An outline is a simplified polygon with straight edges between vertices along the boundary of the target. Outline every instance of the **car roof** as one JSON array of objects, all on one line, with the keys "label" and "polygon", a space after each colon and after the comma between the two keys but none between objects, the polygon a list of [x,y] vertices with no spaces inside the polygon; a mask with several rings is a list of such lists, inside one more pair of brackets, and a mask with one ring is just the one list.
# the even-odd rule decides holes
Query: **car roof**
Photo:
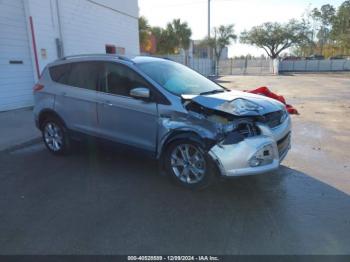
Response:
[{"label": "car roof", "polygon": [[75,62],[88,61],[117,61],[126,63],[131,64],[135,64],[160,61],[165,61],[168,59],[145,56],[135,56],[131,58],[124,56],[112,54],[82,54],[78,55],[66,56],[65,57],[58,59],[55,61],[49,64],[49,66],[50,66],[69,63]]}]

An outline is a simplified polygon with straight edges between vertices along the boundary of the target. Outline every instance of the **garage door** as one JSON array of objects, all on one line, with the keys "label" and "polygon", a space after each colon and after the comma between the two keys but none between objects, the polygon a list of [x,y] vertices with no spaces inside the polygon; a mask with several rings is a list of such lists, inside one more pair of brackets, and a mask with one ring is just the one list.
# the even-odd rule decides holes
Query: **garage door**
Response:
[{"label": "garage door", "polygon": [[0,0],[0,111],[1,111],[30,106],[33,104],[32,91],[32,87],[34,83],[32,62],[31,61],[30,48],[23,2],[22,0]]}]

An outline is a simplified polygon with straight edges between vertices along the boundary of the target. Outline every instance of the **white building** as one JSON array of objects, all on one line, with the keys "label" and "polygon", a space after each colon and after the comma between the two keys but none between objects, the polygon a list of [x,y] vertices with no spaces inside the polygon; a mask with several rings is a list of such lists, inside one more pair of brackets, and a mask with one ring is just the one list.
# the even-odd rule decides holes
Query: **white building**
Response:
[{"label": "white building", "polygon": [[[209,50],[207,46],[203,44],[203,40],[192,40],[190,44],[189,53],[190,51],[191,56],[199,58],[208,58],[208,52]],[[228,59],[228,46],[224,47],[221,53],[220,58],[222,60]]]},{"label": "white building", "polygon": [[130,56],[139,54],[138,21],[138,0],[4,0],[0,0],[0,111],[30,106],[33,105],[32,88],[40,73],[46,64],[62,56],[89,53],[100,53],[113,52]]}]

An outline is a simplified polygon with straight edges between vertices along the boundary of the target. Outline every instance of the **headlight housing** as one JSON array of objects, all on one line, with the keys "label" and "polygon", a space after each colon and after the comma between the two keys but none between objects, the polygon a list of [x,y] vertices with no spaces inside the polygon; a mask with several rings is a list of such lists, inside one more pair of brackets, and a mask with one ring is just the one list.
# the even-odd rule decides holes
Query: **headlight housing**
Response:
[{"label": "headlight housing", "polygon": [[260,148],[249,160],[249,164],[251,167],[255,167],[267,165],[272,163],[274,158],[274,154],[273,147],[271,144],[267,144]]},{"label": "headlight housing", "polygon": [[287,118],[289,114],[285,108],[282,110],[282,115],[280,119],[280,123],[283,123]]}]

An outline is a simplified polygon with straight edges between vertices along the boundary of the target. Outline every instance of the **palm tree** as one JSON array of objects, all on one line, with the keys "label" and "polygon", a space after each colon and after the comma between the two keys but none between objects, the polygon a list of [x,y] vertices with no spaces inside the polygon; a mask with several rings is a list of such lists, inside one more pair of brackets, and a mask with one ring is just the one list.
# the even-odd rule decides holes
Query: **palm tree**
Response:
[{"label": "palm tree", "polygon": [[168,26],[164,29],[160,27],[152,27],[151,30],[152,33],[155,37],[157,42],[156,49],[157,54],[163,54],[161,55],[171,54],[175,53],[175,51],[177,44],[176,37],[175,37],[173,29]]},{"label": "palm tree", "polygon": [[209,45],[209,47],[213,48],[215,57],[216,65],[216,74],[218,74],[217,67],[219,63],[222,52],[225,47],[230,45],[233,40],[234,42],[237,38],[237,35],[234,34],[234,25],[232,24],[227,26],[223,25],[222,25],[213,29],[213,37],[209,38],[204,41]]},{"label": "palm tree", "polygon": [[187,22],[183,22],[182,23],[180,19],[175,19],[170,23],[168,23],[167,28],[167,30],[173,34],[177,50],[182,48],[185,52],[185,62],[187,65],[188,55],[188,50],[190,46],[192,32],[190,28],[189,27]]},{"label": "palm tree", "polygon": [[188,26],[187,22],[183,22],[183,24],[180,19],[174,19],[172,23],[172,26],[174,30],[175,35],[177,38],[179,47],[185,49],[183,50],[188,50],[190,45],[190,40],[192,33],[191,29]]},{"label": "palm tree", "polygon": [[149,25],[148,21],[145,17],[141,16],[140,18],[139,16],[139,34],[140,48],[144,47],[147,45],[149,37],[151,27]]}]

